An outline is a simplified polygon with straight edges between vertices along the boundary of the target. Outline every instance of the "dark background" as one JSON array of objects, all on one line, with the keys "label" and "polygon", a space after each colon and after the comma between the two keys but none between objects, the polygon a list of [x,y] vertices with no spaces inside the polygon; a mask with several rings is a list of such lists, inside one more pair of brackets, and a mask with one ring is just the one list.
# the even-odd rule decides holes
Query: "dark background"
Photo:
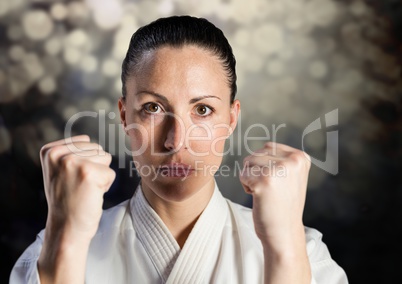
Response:
[{"label": "dark background", "polygon": [[[0,283],[7,283],[13,264],[45,225],[47,209],[39,160],[39,148],[46,143],[62,138],[66,121],[74,114],[85,110],[115,112],[119,90],[119,66],[130,36],[138,27],[158,17],[171,14],[190,14],[206,17],[223,29],[232,45],[238,62],[239,98],[242,103],[242,128],[234,132],[243,136],[247,125],[258,123],[268,125],[286,123],[286,127],[277,138],[279,142],[301,148],[300,137],[304,128],[315,119],[334,109],[339,109],[339,124],[329,129],[339,131],[339,174],[332,175],[313,165],[311,172],[304,218],[305,224],[321,231],[333,258],[346,272],[351,283],[401,283],[402,276],[402,103],[401,59],[402,49],[402,6],[400,1],[309,1],[299,0],[278,2],[253,0],[246,5],[236,1],[213,1],[203,5],[184,1],[125,1],[121,10],[112,5],[115,1],[102,1],[97,4],[113,12],[106,13],[91,1],[37,1],[30,4],[21,1],[15,4],[0,0],[0,108]],[[117,172],[117,179],[105,197],[104,207],[108,208],[130,197],[139,180],[130,172],[129,158],[109,148],[114,156],[112,166]],[[216,177],[225,196],[247,206],[252,206],[249,197],[245,195],[236,177]],[[327,129],[309,135],[306,152],[324,161],[326,149],[325,136]],[[74,125],[73,134],[87,133],[96,141],[101,142],[97,121],[86,118]],[[44,11],[53,22],[51,32],[36,33],[50,27],[37,13],[36,29],[23,26],[30,11]],[[244,145],[234,144],[235,149],[242,149],[241,154],[226,156],[224,164],[231,165],[245,156]],[[107,126],[116,125],[114,133],[108,127],[106,137],[116,133],[120,127],[118,117],[106,120]],[[124,140],[120,134],[115,136],[116,141]],[[111,141],[106,141],[104,147],[111,148]]]}]

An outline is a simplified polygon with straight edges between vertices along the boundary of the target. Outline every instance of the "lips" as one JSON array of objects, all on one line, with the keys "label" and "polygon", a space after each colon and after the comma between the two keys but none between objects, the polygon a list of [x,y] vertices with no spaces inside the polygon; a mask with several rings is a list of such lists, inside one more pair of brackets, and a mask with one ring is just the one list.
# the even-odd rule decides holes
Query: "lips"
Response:
[{"label": "lips", "polygon": [[171,163],[169,164],[165,164],[159,167],[159,171],[158,171],[162,176],[167,177],[185,177],[191,175],[194,171],[194,169],[189,165],[181,163]]}]

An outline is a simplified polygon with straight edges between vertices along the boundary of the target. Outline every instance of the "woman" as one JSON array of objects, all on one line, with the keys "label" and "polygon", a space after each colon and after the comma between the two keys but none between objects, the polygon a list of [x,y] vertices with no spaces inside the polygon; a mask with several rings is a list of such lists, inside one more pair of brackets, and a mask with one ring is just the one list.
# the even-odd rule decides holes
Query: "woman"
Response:
[{"label": "woman", "polygon": [[[141,28],[133,35],[122,69],[123,95],[118,104],[122,123],[130,139],[134,162],[141,176],[141,181],[132,199],[102,213],[103,195],[114,179],[114,172],[109,167],[111,157],[85,135],[46,144],[41,151],[45,188],[49,209],[46,228],[18,260],[11,275],[11,282],[74,283],[100,283],[330,283],[348,283],[343,270],[332,260],[319,232],[303,226],[302,219],[310,163],[307,154],[282,144],[267,143],[264,148],[246,158],[240,180],[246,192],[253,196],[252,211],[223,198],[213,177],[222,160],[225,139],[235,130],[241,103],[235,99],[236,89],[235,61],[230,45],[220,30],[204,19],[183,16],[160,19]],[[286,175],[265,174],[272,169],[272,162],[286,171]],[[152,170],[144,174],[144,167]]]}]

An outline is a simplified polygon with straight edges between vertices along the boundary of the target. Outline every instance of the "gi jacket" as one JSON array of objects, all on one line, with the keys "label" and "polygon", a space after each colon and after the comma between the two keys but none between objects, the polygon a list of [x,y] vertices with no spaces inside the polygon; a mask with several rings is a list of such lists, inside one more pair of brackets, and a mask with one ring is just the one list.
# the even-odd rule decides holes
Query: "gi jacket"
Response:
[{"label": "gi jacket", "polygon": [[[136,283],[142,284],[151,283],[232,283],[264,283],[264,266],[263,249],[254,229],[251,209],[236,204],[224,198],[215,183],[215,190],[207,206],[197,221],[184,245],[182,250],[160,218],[148,203],[144,196],[140,184],[131,199],[103,212],[98,230],[91,242],[87,262],[85,282],[97,284]],[[306,245],[312,271],[312,283],[335,284],[348,283],[345,273],[332,259],[326,246],[321,240],[322,234],[314,229],[305,227]],[[10,283],[40,283],[37,268],[37,263],[43,242],[44,230],[38,234],[36,241],[28,247],[15,264],[10,277]]]}]

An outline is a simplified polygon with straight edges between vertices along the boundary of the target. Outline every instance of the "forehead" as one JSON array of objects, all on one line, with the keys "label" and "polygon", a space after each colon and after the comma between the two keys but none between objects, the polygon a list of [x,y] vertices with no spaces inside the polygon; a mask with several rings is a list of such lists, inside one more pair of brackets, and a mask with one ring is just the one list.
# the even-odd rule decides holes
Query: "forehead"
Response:
[{"label": "forehead", "polygon": [[211,52],[196,46],[190,45],[186,45],[182,47],[176,47],[166,46],[145,54],[139,67],[134,74],[129,78],[127,88],[135,88],[134,92],[143,90],[144,89],[165,95],[166,96],[174,94],[184,96],[211,95],[211,94],[230,97],[230,89],[228,83],[226,72],[219,58]]}]

